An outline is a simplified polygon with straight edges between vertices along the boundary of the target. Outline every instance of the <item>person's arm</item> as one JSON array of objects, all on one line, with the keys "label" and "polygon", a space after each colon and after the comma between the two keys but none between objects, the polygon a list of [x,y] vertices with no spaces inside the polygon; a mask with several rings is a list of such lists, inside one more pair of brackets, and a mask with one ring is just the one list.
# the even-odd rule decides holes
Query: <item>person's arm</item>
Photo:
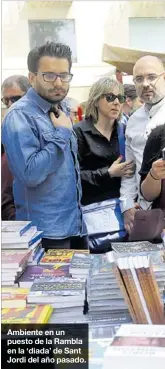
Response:
[{"label": "person's arm", "polygon": [[152,168],[149,172],[144,180],[141,184],[141,192],[145,200],[151,202],[156,199],[160,195],[161,191],[161,179],[159,178],[158,177],[158,171],[161,170],[161,164],[163,164],[162,167],[162,169],[164,164],[164,178],[163,176],[162,179],[164,179],[165,179],[165,163],[162,161],[164,160],[159,160],[155,162],[154,161]]},{"label": "person's arm", "polygon": [[[120,192],[121,207],[121,211],[124,213],[126,211],[135,207],[135,200],[138,194],[138,190],[136,176],[136,170],[135,173],[130,178],[122,177]],[[127,134],[128,128],[126,130],[126,160],[135,162],[135,159],[133,151],[131,147],[130,142],[129,135]]]},{"label": "person's arm", "polygon": [[126,162],[122,163],[121,164],[122,157],[119,157],[109,168],[108,166],[96,169],[97,170],[88,170],[84,169],[83,163],[84,157],[87,151],[86,143],[81,128],[77,126],[77,128],[75,125],[74,130],[75,130],[78,141],[78,157],[80,166],[81,176],[82,187],[85,188],[86,186],[91,187],[91,192],[94,186],[95,187],[99,187],[101,192],[102,186],[103,184],[108,187],[109,185],[109,187],[114,185],[114,178],[116,177],[120,177],[123,175],[132,175],[132,164]]},{"label": "person's arm", "polygon": [[143,157],[143,161],[140,173],[141,177],[141,192],[144,198],[148,201],[152,201],[156,199],[160,195],[161,191],[161,180],[165,178],[165,162],[161,158],[160,160],[161,154],[161,127],[158,127],[151,133],[146,144],[144,151]]},{"label": "person's arm", "polygon": [[12,171],[26,186],[34,187],[42,183],[51,174],[57,171],[64,161],[64,152],[70,144],[71,130],[64,127],[59,127],[43,132],[43,138],[45,142],[45,147],[41,149],[37,131],[32,117],[19,110],[11,110],[4,120],[2,131],[2,139]]}]

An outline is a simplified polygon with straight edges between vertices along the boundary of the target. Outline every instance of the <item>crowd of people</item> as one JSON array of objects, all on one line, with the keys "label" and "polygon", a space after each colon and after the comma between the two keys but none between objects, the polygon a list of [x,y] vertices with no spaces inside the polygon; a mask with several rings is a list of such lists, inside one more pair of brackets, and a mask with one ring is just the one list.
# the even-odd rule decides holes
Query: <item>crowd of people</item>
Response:
[{"label": "crowd of people", "polygon": [[133,77],[134,85],[123,85],[113,78],[105,77],[101,78],[92,85],[89,94],[88,100],[85,104],[85,112],[79,111],[79,122],[75,123],[78,104],[67,96],[72,75],[72,57],[70,48],[63,44],[49,42],[30,51],[27,59],[29,74],[29,78],[22,76],[11,76],[2,83],[2,101],[8,109],[2,124],[2,220],[31,220],[43,233],[43,246],[46,250],[50,248],[87,248],[89,236],[83,214],[83,209],[90,204],[98,204],[102,202],[115,199],[119,200],[125,229],[128,237],[133,228],[135,216],[139,209],[160,208],[165,211],[165,162],[162,152],[165,147],[165,71],[163,63],[157,57],[149,55],[141,58],[135,63],[133,70]]}]

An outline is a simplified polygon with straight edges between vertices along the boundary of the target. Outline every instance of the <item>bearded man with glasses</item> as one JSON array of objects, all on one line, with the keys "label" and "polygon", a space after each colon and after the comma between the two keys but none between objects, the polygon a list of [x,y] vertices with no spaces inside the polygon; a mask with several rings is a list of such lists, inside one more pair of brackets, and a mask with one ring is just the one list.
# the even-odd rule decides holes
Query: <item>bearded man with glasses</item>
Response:
[{"label": "bearded man with glasses", "polygon": [[73,76],[71,72],[72,61],[70,48],[65,45],[52,42],[48,42],[44,45],[36,48],[30,51],[28,58],[29,79],[32,87],[28,92],[25,97],[15,103],[5,118],[2,129],[2,137],[3,141],[14,179],[14,192],[17,220],[32,220],[39,230],[43,231],[43,246],[46,250],[50,248],[82,248],[86,246],[85,241],[83,236],[86,234],[86,229],[83,219],[81,207],[81,185],[77,155],[77,147],[76,136],[72,128],[72,124],[69,115],[69,110],[64,99],[69,91],[69,84]]},{"label": "bearded man with glasses", "polygon": [[129,234],[133,226],[135,214],[138,208],[146,209],[151,205],[146,201],[145,201],[140,192],[140,181],[139,170],[140,172],[142,162],[144,149],[146,144],[147,138],[154,128],[165,123],[165,70],[162,61],[156,57],[152,56],[144,56],[137,61],[133,70],[133,78],[138,96],[145,104],[137,110],[129,119],[126,130],[126,160],[134,160],[136,165],[136,173],[130,178],[122,178],[121,188],[120,192],[121,196],[122,211],[124,214],[125,227]]}]

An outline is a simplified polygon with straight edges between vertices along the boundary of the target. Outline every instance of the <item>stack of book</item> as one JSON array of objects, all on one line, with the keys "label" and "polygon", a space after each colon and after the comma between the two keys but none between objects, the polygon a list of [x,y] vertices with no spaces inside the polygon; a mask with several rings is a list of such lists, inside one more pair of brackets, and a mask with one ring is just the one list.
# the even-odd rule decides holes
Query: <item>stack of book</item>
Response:
[{"label": "stack of book", "polygon": [[162,299],[165,287],[165,248],[163,244],[164,243],[154,244],[153,244],[149,242],[130,242],[128,243],[112,243],[112,249],[114,250],[116,257],[125,256],[144,256],[149,255],[151,259],[153,267],[154,274],[158,285],[161,297]]},{"label": "stack of book", "polygon": [[48,303],[55,309],[54,320],[55,323],[60,322],[64,322],[66,317],[71,316],[75,318],[83,315],[84,308],[86,297],[86,280],[80,279],[75,279],[63,277],[58,277],[54,278],[39,279],[39,280],[35,279],[30,290],[28,294],[27,299],[28,304],[46,304]]},{"label": "stack of book", "polygon": [[130,369],[134,368],[135,369],[154,369],[156,368],[161,369],[165,369],[165,326],[155,325],[122,325],[117,332],[114,338],[103,354],[104,355],[102,368],[107,369],[111,368],[120,369],[124,368]]},{"label": "stack of book", "polygon": [[165,260],[165,248],[163,244],[164,243],[154,244],[153,244],[147,241],[143,241],[145,242],[125,242],[113,243],[111,244],[112,248],[115,253],[124,255],[128,256],[128,254],[132,256],[135,255],[150,255],[152,260],[153,264],[156,264],[162,262],[162,264]]},{"label": "stack of book", "polygon": [[29,289],[17,288],[3,287],[1,290],[1,307],[4,308],[25,308],[26,306],[27,299],[27,295],[29,291]]},{"label": "stack of book", "polygon": [[106,254],[92,254],[91,257],[91,264],[89,276],[88,281],[88,289],[87,287],[88,295],[89,315],[93,319],[102,318],[111,318],[115,317],[120,320],[122,318],[126,319],[126,323],[128,318],[130,319],[128,308],[125,302],[114,274],[111,265],[107,259]]},{"label": "stack of book", "polygon": [[43,265],[27,266],[26,270],[25,271],[18,280],[19,287],[26,288],[31,288],[32,285],[35,279],[41,280],[52,277],[69,277],[69,264],[63,265],[57,263],[53,265],[46,265],[48,264]]},{"label": "stack of book", "polygon": [[13,286],[18,287],[18,279],[20,276],[24,271],[28,263],[29,258],[31,253],[31,251],[27,250],[2,250],[1,255],[1,282],[2,286]]},{"label": "stack of book", "polygon": [[2,238],[2,245],[1,243],[2,250],[31,250],[31,253],[29,259],[29,264],[33,264],[36,265],[40,260],[44,253],[44,249],[42,249],[41,242],[43,232],[39,231],[37,231],[37,227],[33,226],[31,221],[2,221],[2,230],[1,234]]},{"label": "stack of book", "polygon": [[91,259],[91,257],[87,250],[83,250],[81,251],[75,251],[75,252],[70,263],[69,270],[69,272],[73,279],[74,278],[87,278],[89,271]]},{"label": "stack of book", "polygon": [[122,292],[134,323],[147,324],[165,324],[163,301],[162,301],[157,282],[153,272],[150,256],[129,256],[117,257],[113,252],[106,255],[111,264],[115,275],[119,283]]},{"label": "stack of book", "polygon": [[49,320],[52,313],[52,307],[49,305],[45,305],[43,306],[37,306],[20,308],[6,308],[2,309],[1,314],[1,320],[2,324],[11,324],[15,323],[22,324],[28,323],[29,324],[40,324],[47,323]]}]

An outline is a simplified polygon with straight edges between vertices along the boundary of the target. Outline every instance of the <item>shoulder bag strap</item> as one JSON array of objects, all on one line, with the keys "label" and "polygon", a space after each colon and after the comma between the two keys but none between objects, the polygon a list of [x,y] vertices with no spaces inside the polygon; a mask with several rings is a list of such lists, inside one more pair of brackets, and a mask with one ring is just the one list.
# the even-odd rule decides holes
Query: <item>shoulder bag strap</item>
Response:
[{"label": "shoulder bag strap", "polygon": [[124,124],[120,123],[118,123],[117,130],[118,134],[119,146],[120,155],[122,155],[123,159],[122,161],[125,161],[125,128]]}]

